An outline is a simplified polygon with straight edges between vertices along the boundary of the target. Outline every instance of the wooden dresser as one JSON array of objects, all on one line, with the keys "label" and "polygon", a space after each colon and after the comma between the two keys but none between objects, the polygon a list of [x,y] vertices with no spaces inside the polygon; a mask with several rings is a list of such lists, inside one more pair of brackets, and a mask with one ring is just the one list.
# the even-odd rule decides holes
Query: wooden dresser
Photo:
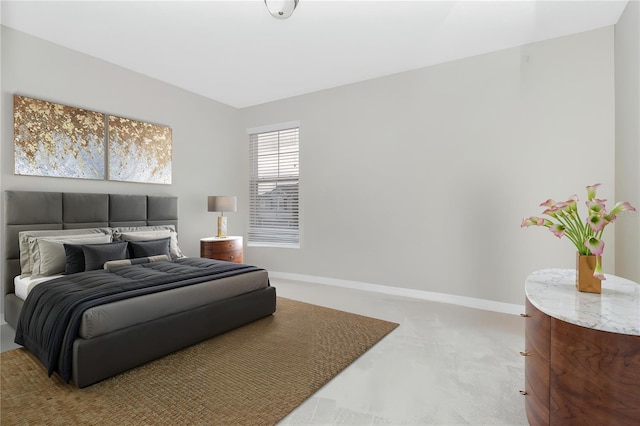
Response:
[{"label": "wooden dresser", "polygon": [[525,349],[521,354],[525,357],[525,400],[527,416],[531,425],[640,425],[640,285],[618,277],[608,275],[602,286],[602,294],[582,293],[575,288],[575,270],[550,269],[536,272],[528,277],[526,282]]},{"label": "wooden dresser", "polygon": [[238,236],[229,236],[222,238],[213,237],[203,238],[200,241],[200,257],[239,263],[243,263],[243,238]]}]

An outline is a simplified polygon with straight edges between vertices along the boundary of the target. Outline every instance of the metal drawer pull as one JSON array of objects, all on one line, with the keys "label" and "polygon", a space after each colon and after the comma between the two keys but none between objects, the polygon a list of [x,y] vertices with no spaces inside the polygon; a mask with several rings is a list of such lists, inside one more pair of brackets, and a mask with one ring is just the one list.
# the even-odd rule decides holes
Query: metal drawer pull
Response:
[{"label": "metal drawer pull", "polygon": [[528,393],[528,392],[521,390],[518,392],[522,395],[527,395]]},{"label": "metal drawer pull", "polygon": [[531,316],[525,313],[521,313],[520,316],[523,317],[529,317]]},{"label": "metal drawer pull", "polygon": [[525,350],[526,351],[523,351],[519,352],[521,356],[530,356],[529,352]]}]

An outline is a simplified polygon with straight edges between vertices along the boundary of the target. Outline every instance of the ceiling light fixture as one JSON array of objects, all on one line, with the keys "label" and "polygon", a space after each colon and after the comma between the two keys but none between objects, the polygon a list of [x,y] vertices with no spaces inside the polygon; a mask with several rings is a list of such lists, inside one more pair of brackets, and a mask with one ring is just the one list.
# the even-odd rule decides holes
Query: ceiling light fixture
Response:
[{"label": "ceiling light fixture", "polygon": [[299,0],[264,0],[266,6],[272,16],[277,19],[286,19],[290,17],[297,6]]}]

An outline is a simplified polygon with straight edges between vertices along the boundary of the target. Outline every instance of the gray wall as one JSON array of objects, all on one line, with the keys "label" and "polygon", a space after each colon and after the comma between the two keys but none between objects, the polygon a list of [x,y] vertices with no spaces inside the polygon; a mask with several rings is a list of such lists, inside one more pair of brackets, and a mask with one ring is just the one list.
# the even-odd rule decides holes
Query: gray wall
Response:
[{"label": "gray wall", "polygon": [[[545,229],[519,229],[520,218],[540,213],[539,203],[549,197],[561,199],[577,192],[584,198],[584,185],[602,182],[601,197],[614,200],[614,43],[612,27],[507,50],[249,108],[237,110],[127,70],[3,27],[2,32],[2,137],[0,182],[2,189],[169,194],[180,196],[180,242],[187,255],[198,256],[198,239],[214,232],[215,214],[205,212],[206,195],[238,194],[239,213],[230,214],[230,233],[246,235],[248,209],[247,128],[297,120],[301,121],[301,157],[302,249],[245,248],[245,261],[279,271],[445,293],[522,304],[522,282],[532,270],[548,267],[574,267],[574,249],[567,240],[558,241]],[[169,186],[13,176],[12,99],[14,93],[171,126],[173,130],[173,184]],[[608,232],[604,271],[613,272],[615,253],[614,232]],[[597,167],[584,167],[597,157]]]},{"label": "gray wall", "polygon": [[[619,21],[615,27],[615,85],[616,103],[615,108],[616,120],[616,200],[628,201],[640,210],[640,54],[640,3],[636,1],[629,1]],[[622,218],[616,225],[616,274],[640,283],[640,221],[637,216]]]},{"label": "gray wall", "polygon": [[[236,194],[247,190],[236,178],[238,165],[246,162],[242,152],[237,149],[237,141],[241,134],[238,110],[203,97],[83,54],[56,45],[3,26],[2,31],[1,120],[1,189],[169,195],[179,195],[180,233],[180,246],[188,256],[199,256],[199,238],[215,234],[217,214],[206,212],[206,195]],[[173,185],[159,185],[13,175],[13,160],[12,97],[15,93],[59,103],[170,126],[173,132]],[[229,222],[231,232],[238,233],[243,229],[231,212]]]},{"label": "gray wall", "polygon": [[[558,241],[547,229],[520,229],[520,218],[542,213],[538,204],[548,198],[563,200],[576,192],[584,200],[586,185],[602,182],[602,198],[614,198],[614,53],[613,26],[601,29],[493,53],[240,110],[245,128],[300,119],[301,148],[301,202],[303,226],[302,245],[300,250],[246,248],[246,259],[268,266],[269,270],[385,285],[523,304],[523,281],[532,270],[549,267],[575,267],[575,250],[569,240]],[[613,272],[615,251],[614,232],[606,234],[605,272]]]}]

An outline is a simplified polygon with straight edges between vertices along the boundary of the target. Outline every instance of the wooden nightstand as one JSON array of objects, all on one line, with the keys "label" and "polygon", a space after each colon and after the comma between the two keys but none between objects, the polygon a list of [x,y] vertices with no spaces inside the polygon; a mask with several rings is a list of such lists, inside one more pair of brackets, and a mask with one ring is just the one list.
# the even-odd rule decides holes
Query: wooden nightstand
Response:
[{"label": "wooden nightstand", "polygon": [[243,263],[243,238],[238,236],[229,236],[224,238],[209,237],[200,239],[200,256],[204,258],[214,259],[238,263]]}]

